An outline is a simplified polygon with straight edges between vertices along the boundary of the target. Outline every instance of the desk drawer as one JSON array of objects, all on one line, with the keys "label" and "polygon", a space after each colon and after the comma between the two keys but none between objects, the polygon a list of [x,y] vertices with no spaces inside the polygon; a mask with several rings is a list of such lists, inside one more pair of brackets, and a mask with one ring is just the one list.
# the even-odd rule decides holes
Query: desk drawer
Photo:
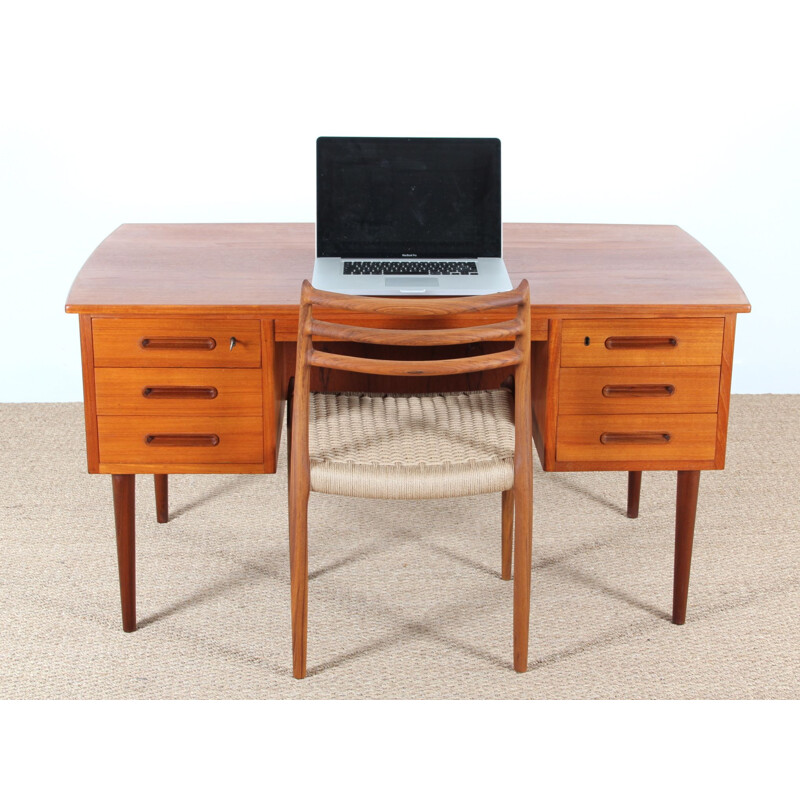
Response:
[{"label": "desk drawer", "polygon": [[99,448],[100,461],[107,463],[146,464],[175,464],[262,463],[264,459],[263,417],[182,417],[100,416],[98,420]]},{"label": "desk drawer", "polygon": [[240,320],[137,318],[95,318],[92,322],[94,361],[96,367],[228,367],[252,368],[261,366],[261,326],[259,320]]},{"label": "desk drawer", "polygon": [[721,360],[724,319],[720,318],[701,318],[693,319],[679,318],[675,319],[619,319],[565,320],[563,324],[561,362],[562,367],[617,366],[719,365]]},{"label": "desk drawer", "polygon": [[556,445],[556,460],[564,462],[688,461],[713,460],[715,455],[717,414],[656,414],[559,416]]},{"label": "desk drawer", "polygon": [[585,414],[687,413],[717,413],[720,372],[719,366],[671,367],[606,367],[562,368],[559,380],[559,415]]},{"label": "desk drawer", "polygon": [[97,368],[95,374],[98,415],[151,415],[160,416],[195,415],[204,416],[229,415],[256,416],[262,414],[262,376],[258,369],[182,369],[160,368]]}]

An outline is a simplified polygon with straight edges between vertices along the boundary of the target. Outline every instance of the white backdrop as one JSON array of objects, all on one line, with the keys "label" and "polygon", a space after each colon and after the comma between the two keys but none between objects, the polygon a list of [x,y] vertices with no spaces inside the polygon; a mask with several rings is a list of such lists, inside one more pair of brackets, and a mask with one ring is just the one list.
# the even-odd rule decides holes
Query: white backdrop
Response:
[{"label": "white backdrop", "polygon": [[77,318],[62,313],[73,275],[100,241],[122,222],[247,221],[311,221],[314,217],[314,141],[319,134],[497,136],[503,141],[504,220],[678,224],[706,245],[737,277],[755,310],[739,318],[733,386],[735,392],[800,392],[798,300],[800,190],[800,64],[791,3],[643,2],[452,3],[300,2],[281,8],[254,2],[95,2],[45,3],[28,0],[0,17],[0,266],[2,281],[0,402],[80,400],[81,392]]}]

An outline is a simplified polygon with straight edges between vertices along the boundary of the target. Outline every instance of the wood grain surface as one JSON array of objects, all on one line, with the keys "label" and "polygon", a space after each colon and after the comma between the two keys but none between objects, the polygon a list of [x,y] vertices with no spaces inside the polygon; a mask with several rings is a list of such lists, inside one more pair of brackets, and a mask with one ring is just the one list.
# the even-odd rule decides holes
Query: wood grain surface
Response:
[{"label": "wood grain surface", "polygon": [[715,365],[721,363],[724,320],[719,318],[654,319],[603,319],[565,320],[563,324],[563,338],[561,360],[562,366],[653,366],[676,365]]},{"label": "wood grain surface", "polygon": [[[297,319],[300,283],[312,275],[314,258],[314,223],[244,224],[125,224],[113,231],[90,256],[71,288],[66,307],[71,313],[141,313],[146,306],[160,309],[160,313],[196,314],[198,308],[224,314],[256,313]],[[707,249],[676,225],[504,224],[504,256],[513,285],[526,278],[530,283],[532,315],[605,312],[622,315],[634,307],[645,314],[674,313],[676,304],[701,314],[704,308],[715,313],[750,311],[749,302],[734,278]]]},{"label": "wood grain surface", "polygon": [[[173,417],[115,416],[100,416],[98,420],[100,443],[100,460],[107,463],[176,464],[194,465],[237,462],[247,464],[264,463],[263,417],[227,417],[177,416]],[[187,442],[185,446],[155,446],[147,443],[147,436],[167,437],[174,434],[218,437],[218,444],[202,446]],[[162,468],[160,472],[172,472],[176,470]]]},{"label": "wood grain surface", "polygon": [[694,367],[606,367],[562,368],[560,372],[559,391],[559,414],[676,413],[717,413],[721,369],[716,366]]},{"label": "wood grain surface", "polygon": [[[256,416],[262,414],[262,378],[260,370],[250,369],[107,368],[96,368],[95,375],[97,398],[97,414],[102,415],[158,415],[162,416],[181,415],[231,415]],[[205,397],[200,397],[201,389],[210,390]],[[175,389],[175,394],[168,393],[170,387]]]},{"label": "wood grain surface", "polygon": [[[654,462],[674,462],[715,458],[717,414],[638,414],[634,415],[609,415],[559,416],[555,457],[560,461],[599,461],[624,463],[650,460]],[[668,435],[668,440],[655,439],[655,435]],[[600,441],[605,434],[607,443]],[[644,435],[652,438],[644,442]]]},{"label": "wood grain surface", "polygon": [[[102,367],[193,367],[233,367],[254,368],[261,366],[261,328],[259,320],[224,320],[204,318],[194,319],[187,318],[173,319],[166,317],[137,317],[133,318],[93,318],[92,323],[95,366]],[[171,344],[167,347],[149,347],[142,344],[160,340]],[[213,347],[197,347],[196,342],[213,341]]]}]

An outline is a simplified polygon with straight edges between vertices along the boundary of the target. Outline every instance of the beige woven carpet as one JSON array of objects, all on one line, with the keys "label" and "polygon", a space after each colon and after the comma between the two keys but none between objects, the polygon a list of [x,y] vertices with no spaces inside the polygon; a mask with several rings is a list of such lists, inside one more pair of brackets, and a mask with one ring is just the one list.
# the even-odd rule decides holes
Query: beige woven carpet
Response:
[{"label": "beige woven carpet", "polygon": [[512,585],[499,579],[499,494],[449,501],[371,501],[312,495],[310,547],[309,678],[297,682],[291,675],[285,461],[275,476],[172,476],[170,524],[156,524],[151,477],[137,477],[138,632],[125,635],[121,629],[109,477],[86,474],[80,404],[0,405],[0,698],[800,698],[800,632],[799,397],[762,395],[733,397],[727,470],[702,475],[687,625],[670,624],[675,473],[646,473],[639,520],[625,518],[625,473],[536,474],[532,622],[529,672],[518,676],[511,667]]}]

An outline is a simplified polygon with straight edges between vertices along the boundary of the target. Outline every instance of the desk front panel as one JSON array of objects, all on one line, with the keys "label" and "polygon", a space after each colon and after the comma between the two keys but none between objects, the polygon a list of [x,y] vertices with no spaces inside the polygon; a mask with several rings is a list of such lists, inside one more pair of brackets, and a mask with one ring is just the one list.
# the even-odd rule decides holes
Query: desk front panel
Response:
[{"label": "desk front panel", "polygon": [[[492,324],[510,319],[509,313],[501,311],[489,311],[481,313],[461,314],[444,317],[423,318],[419,317],[391,317],[350,312],[334,311],[326,309],[314,314],[316,319],[363,327],[388,327],[400,330],[434,328],[456,328]],[[280,342],[296,342],[298,333],[298,310],[293,313],[275,319],[275,341]],[[531,341],[546,341],[548,336],[548,318],[534,315],[531,319]]]}]

